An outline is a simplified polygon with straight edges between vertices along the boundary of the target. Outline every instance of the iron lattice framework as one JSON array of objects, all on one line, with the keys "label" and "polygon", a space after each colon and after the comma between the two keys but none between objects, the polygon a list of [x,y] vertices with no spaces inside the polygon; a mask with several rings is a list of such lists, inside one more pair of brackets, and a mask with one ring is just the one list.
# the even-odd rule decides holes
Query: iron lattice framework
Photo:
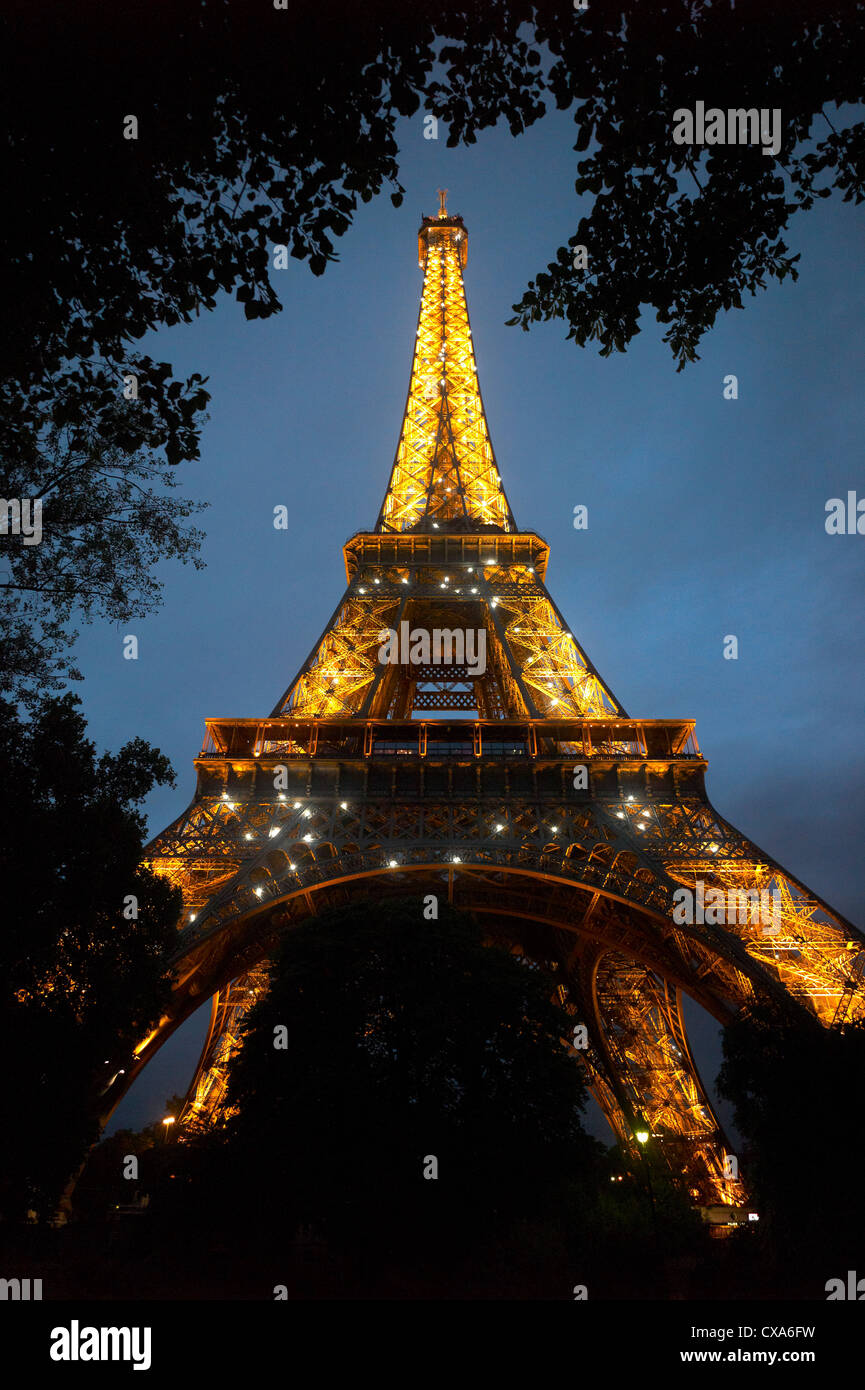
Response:
[{"label": "iron lattice framework", "polygon": [[[226,1079],[243,1015],[267,984],[267,962],[281,933],[323,910],[363,897],[412,892],[443,895],[487,923],[489,937],[544,965],[566,1010],[586,1027],[590,1045],[577,1055],[614,1130],[631,1145],[637,1120],[650,1129],[676,1177],[703,1203],[738,1204],[742,1184],[725,1174],[725,1141],[690,1053],[681,1009],[685,992],[723,1022],[757,993],[792,1000],[830,1026],[859,1016],[865,1006],[863,935],[716,813],[705,792],[705,767],[691,721],[630,719],[573,636],[544,585],[549,547],[536,533],[518,530],[497,469],[478,384],[463,283],[468,238],[461,217],[447,215],[443,200],[437,217],[425,217],[418,236],[424,283],[407,404],[386,496],[374,531],[358,533],[344,547],[347,588],[324,633],[268,719],[209,719],[192,805],[149,846],[149,863],[182,888],[185,906],[175,958],[176,978],[170,1010],[137,1050],[137,1063],[109,1097],[112,1106],[165,1038],[208,998],[212,1001],[211,1029],[182,1120],[192,1128],[210,1123],[223,1105]],[[384,630],[483,632],[486,662],[386,664],[379,659]],[[770,933],[753,920],[744,897],[731,925],[676,923],[673,894],[701,883],[731,896],[759,889],[777,894],[779,915]]]}]

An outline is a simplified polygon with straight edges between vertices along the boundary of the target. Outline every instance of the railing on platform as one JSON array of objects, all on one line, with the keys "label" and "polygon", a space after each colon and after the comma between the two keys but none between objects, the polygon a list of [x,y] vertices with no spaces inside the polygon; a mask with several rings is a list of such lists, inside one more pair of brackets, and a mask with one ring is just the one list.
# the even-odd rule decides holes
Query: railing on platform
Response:
[{"label": "railing on platform", "polygon": [[480,720],[274,720],[256,722],[248,720],[211,720],[200,758],[244,761],[306,759],[435,758],[532,759],[547,762],[577,762],[585,760],[665,762],[702,759],[691,721],[553,720],[510,721]]}]

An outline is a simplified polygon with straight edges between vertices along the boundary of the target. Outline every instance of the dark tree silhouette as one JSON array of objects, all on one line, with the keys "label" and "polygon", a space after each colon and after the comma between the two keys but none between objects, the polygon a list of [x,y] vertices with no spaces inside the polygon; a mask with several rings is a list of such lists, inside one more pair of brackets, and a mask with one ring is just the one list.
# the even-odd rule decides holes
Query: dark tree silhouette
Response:
[{"label": "dark tree silhouette", "polygon": [[[83,0],[72,6],[8,6],[0,19],[4,53],[2,184],[8,195],[0,225],[0,287],[7,310],[0,352],[0,451],[3,498],[46,496],[45,530],[59,546],[76,527],[76,540],[59,566],[60,612],[85,616],[83,596],[105,617],[148,603],[143,564],[130,566],[128,549],[143,541],[147,560],[194,555],[196,535],[182,527],[190,508],[166,492],[153,455],[173,465],[196,457],[208,392],[200,373],[183,382],[139,347],[148,330],[187,321],[232,293],[252,320],[280,309],[274,249],[282,246],[321,275],[360,205],[386,189],[399,206],[399,122],[427,110],[447,123],[449,145],[468,143],[503,118],[516,136],[553,105],[572,110],[578,134],[574,222],[551,264],[525,289],[511,324],[561,317],[577,345],[597,342],[603,355],[627,349],[646,305],[654,309],[680,369],[721,312],[797,269],[782,235],[792,215],[835,191],[847,200],[863,200],[865,125],[858,116],[865,86],[864,0],[662,0],[594,0],[582,11],[569,0],[443,0],[433,9],[385,0],[293,0],[281,9],[268,0],[165,0],[160,6]],[[70,633],[67,619],[48,609],[52,595],[38,561],[5,537],[13,573],[0,576],[9,689],[17,694],[73,671],[64,652]],[[776,157],[757,146],[687,146],[673,143],[674,111],[699,101],[726,109],[780,109],[783,139]],[[128,500],[143,473],[160,484],[137,510]],[[129,547],[118,540],[117,501]],[[164,537],[146,520],[159,509]]]},{"label": "dark tree silhouette", "polygon": [[[753,1191],[760,1218],[760,1233],[774,1254],[801,1278],[814,1280],[811,1296],[821,1296],[825,1281],[847,1271],[830,1265],[858,1257],[865,1213],[858,1173],[865,1137],[861,1097],[865,1083],[865,1028],[861,1025],[827,1030],[798,1010],[795,1017],[770,1004],[761,1004],[723,1029],[723,1063],[717,1082],[719,1093],[734,1104],[734,1121],[746,1144],[743,1172]],[[803,1257],[790,1266],[792,1256]]]},{"label": "dark tree silhouette", "polygon": [[[41,498],[41,541],[26,545],[20,537],[6,537],[2,553],[7,566],[0,580],[0,689],[32,708],[48,689],[58,690],[64,680],[81,678],[69,652],[77,635],[71,624],[96,618],[124,624],[158,609],[163,585],[154,575],[157,561],[173,558],[203,568],[198,549],[204,534],[185,521],[204,506],[176,496],[176,473],[158,452],[141,448],[130,454],[115,445],[107,446],[88,429],[73,446],[69,430],[54,430],[25,478],[8,469],[4,479],[8,496]],[[116,406],[116,419],[122,419],[125,410]]]},{"label": "dark tree silhouette", "polygon": [[181,904],[179,892],[140,866],[145,826],[136,806],[155,784],[174,783],[167,759],[145,742],[135,738],[116,754],[96,755],[73,696],[46,700],[26,723],[7,701],[0,701],[0,872],[3,882],[3,930],[0,936],[0,1050],[4,1058],[4,1103],[8,1130],[0,1181],[0,1213],[9,1220],[31,1209],[42,1219],[51,1214],[64,1183],[98,1135],[99,1096],[165,1007],[169,990],[166,962]]},{"label": "dark tree silhouette", "polygon": [[[515,135],[542,116],[550,101],[573,110],[579,152],[596,147],[580,164],[576,190],[596,197],[589,216],[575,230],[591,251],[589,274],[568,270],[574,257],[561,252],[550,282],[539,282],[525,311],[573,310],[578,331],[610,348],[629,342],[639,304],[653,304],[672,326],[668,336],[678,357],[692,348],[721,308],[792,266],[778,235],[791,214],[835,188],[848,200],[864,197],[865,130],[861,120],[837,129],[824,106],[862,103],[865,7],[861,0],[828,0],[818,8],[799,0],[666,0],[649,8],[637,0],[596,0],[575,14],[572,0],[494,0],[483,6],[446,0],[430,11],[382,0],[360,7],[337,0],[295,0],[285,10],[233,0],[174,0],[158,8],[82,2],[5,15],[2,27],[12,62],[4,84],[5,184],[17,193],[1,226],[12,315],[0,363],[26,425],[49,410],[56,423],[79,423],[111,410],[121,367],[138,372],[143,395],[126,440],[166,446],[171,461],[195,455],[192,400],[203,401],[128,347],[150,328],[189,318],[234,291],[251,319],[278,310],[269,250],[281,242],[320,275],[359,204],[387,187],[401,203],[396,123],[425,104],[448,122],[448,143],[470,142],[503,116]],[[784,140],[777,159],[753,147],[674,146],[673,111],[697,100],[726,107],[781,108]]]},{"label": "dark tree silhouette", "polygon": [[[432,10],[384,1],[294,0],[284,9],[232,0],[169,0],[157,9],[133,3],[114,6],[84,0],[50,12],[23,7],[3,17],[4,47],[11,57],[4,85],[4,188],[15,190],[0,227],[9,314],[0,364],[4,457],[26,456],[45,422],[101,430],[127,371],[139,377],[139,401],[117,444],[166,448],[170,463],[197,455],[196,412],[206,401],[200,377],[183,384],[132,346],[149,328],[188,319],[233,292],[251,319],[280,308],[272,272],[273,245],[283,244],[321,274],[359,205],[388,187],[400,204],[397,122],[426,108],[448,122],[448,144],[468,143],[503,117],[516,135],[555,105],[573,110],[581,152],[576,189],[594,200],[572,237],[589,249],[589,269],[575,271],[567,248],[521,300],[519,321],[564,314],[578,343],[596,339],[604,352],[623,349],[636,331],[640,305],[655,306],[680,365],[721,310],[794,266],[780,235],[791,214],[836,189],[847,199],[862,200],[865,133],[862,120],[834,122],[824,108],[863,101],[863,0],[661,0],[595,0],[578,12],[570,0],[444,0]],[[776,159],[753,147],[691,147],[672,143],[673,112],[698,100],[725,108],[781,108],[784,141]]]},{"label": "dark tree silhouette", "polygon": [[[281,946],[269,994],[249,1012],[243,1047],[231,1070],[228,1101],[237,1112],[202,1145],[197,1196],[205,1213],[218,1189],[240,1223],[286,1234],[303,1224],[321,1231],[332,1245],[379,1252],[457,1249],[516,1220],[551,1213],[563,1183],[590,1177],[599,1147],[581,1128],[580,1113],[587,1097],[579,1066],[565,1044],[569,1016],[550,1000],[551,980],[535,966],[485,944],[473,920],[441,903],[439,921],[425,921],[420,898],[357,905],[325,914],[290,933]],[[179,1200],[186,1211],[193,1197],[184,1191]]]},{"label": "dark tree silhouette", "polygon": [[[179,1116],[185,1097],[175,1094],[167,1098],[160,1117],[140,1130],[121,1129],[102,1139],[92,1150],[71,1194],[70,1209],[75,1220],[98,1222],[120,1206],[149,1201],[150,1189],[159,1181],[168,1180],[176,1151],[173,1134],[167,1133],[162,1121],[165,1115]],[[130,1155],[138,1160],[137,1176],[127,1175]]]},{"label": "dark tree silhouette", "polygon": [[[696,346],[722,310],[742,307],[743,294],[755,295],[771,279],[797,278],[796,260],[781,236],[793,214],[836,192],[847,202],[865,199],[865,127],[860,116],[865,87],[865,5],[859,0],[832,0],[818,9],[802,0],[668,0],[647,6],[639,0],[594,0],[569,28],[542,6],[535,34],[554,54],[546,82],[560,107],[574,107],[578,152],[587,152],[577,165],[576,192],[594,197],[572,238],[514,307],[523,328],[540,319],[563,318],[577,346],[596,340],[602,355],[624,350],[639,329],[640,306],[653,307],[679,369],[697,357]],[[676,144],[673,140],[674,114],[699,102],[708,109],[780,112],[780,148],[776,155],[764,155],[762,144]],[[574,269],[576,245],[586,246],[588,267]],[[824,107],[846,108],[833,120]]]}]

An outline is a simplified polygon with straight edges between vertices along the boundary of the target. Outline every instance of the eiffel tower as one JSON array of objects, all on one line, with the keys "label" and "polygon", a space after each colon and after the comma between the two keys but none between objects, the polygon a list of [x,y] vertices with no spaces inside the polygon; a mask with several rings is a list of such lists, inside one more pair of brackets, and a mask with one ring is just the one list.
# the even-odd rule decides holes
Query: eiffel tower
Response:
[{"label": "eiffel tower", "polygon": [[[574,1054],[615,1133],[627,1144],[644,1128],[694,1202],[736,1206],[746,1197],[688,1045],[682,1007],[684,992],[722,1023],[756,995],[790,1000],[832,1027],[862,1015],[865,937],[714,811],[705,791],[705,764],[691,720],[629,717],[572,633],[545,585],[549,546],[536,532],[518,529],[499,474],[481,397],[463,282],[469,236],[461,217],[448,214],[442,192],[437,216],[423,217],[418,239],[423,286],[407,401],[387,490],[374,530],[355,533],[343,547],[347,587],[320,639],[268,718],[209,718],[192,805],[148,846],[148,863],[184,890],[172,1003],[152,1034],[140,1042],[130,1074],[105,1097],[111,1108],[163,1041],[204,1002],[211,1001],[210,1030],[181,1120],[194,1131],[220,1112],[242,1016],[267,985],[267,965],[280,935],[309,917],[361,897],[432,893],[476,914],[491,938],[543,965],[581,1040]],[[683,887],[705,908],[692,921],[676,919]],[[772,894],[772,928],[751,911],[757,893]],[[739,909],[721,920],[707,907],[712,893]],[[458,643],[459,634],[475,635],[475,660]],[[383,660],[388,634],[402,659]]]}]

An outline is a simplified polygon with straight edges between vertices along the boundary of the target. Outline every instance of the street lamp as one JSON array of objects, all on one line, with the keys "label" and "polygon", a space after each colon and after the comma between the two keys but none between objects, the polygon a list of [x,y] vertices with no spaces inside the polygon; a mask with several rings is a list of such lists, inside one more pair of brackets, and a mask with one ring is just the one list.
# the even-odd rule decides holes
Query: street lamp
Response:
[{"label": "street lamp", "polygon": [[650,1165],[644,1150],[651,1136],[649,1128],[643,1117],[639,1115],[634,1131],[634,1136],[639,1146],[638,1150],[645,1175],[651,1210],[653,1234],[657,1245],[658,1235],[657,1215],[654,1194],[651,1177]]},{"label": "street lamp", "polygon": [[164,1142],[167,1142],[168,1135],[170,1126],[175,1123],[175,1117],[168,1114],[162,1121],[164,1128],[165,1138]]}]

